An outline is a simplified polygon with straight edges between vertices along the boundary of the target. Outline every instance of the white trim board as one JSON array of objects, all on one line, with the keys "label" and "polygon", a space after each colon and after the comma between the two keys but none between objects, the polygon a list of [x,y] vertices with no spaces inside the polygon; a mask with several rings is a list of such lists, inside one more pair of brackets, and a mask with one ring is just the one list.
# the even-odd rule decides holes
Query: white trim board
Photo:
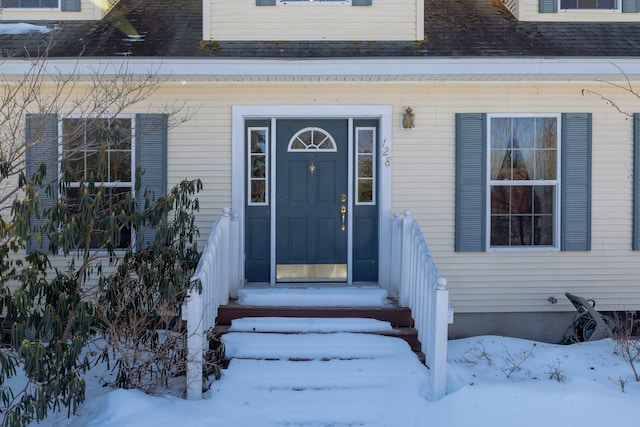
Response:
[{"label": "white trim board", "polygon": [[[105,76],[125,73],[146,75],[153,73],[174,83],[181,84],[216,81],[235,82],[294,81],[318,81],[322,82],[345,81],[397,81],[402,82],[417,81],[589,81],[600,79],[623,81],[628,77],[632,80],[640,79],[640,62],[635,58],[514,58],[510,57],[472,58],[341,58],[286,59],[256,58],[231,59],[225,58],[85,58],[49,59],[45,61],[43,73],[52,75]],[[7,59],[2,62],[2,75],[6,77],[14,75],[19,77],[35,72],[39,64],[31,58]]]}]

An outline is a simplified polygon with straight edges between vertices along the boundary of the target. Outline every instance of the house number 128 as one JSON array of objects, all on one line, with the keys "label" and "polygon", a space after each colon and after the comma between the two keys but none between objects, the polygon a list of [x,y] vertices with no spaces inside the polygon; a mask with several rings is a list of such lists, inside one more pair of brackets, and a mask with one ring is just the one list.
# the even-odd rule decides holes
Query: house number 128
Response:
[{"label": "house number 128", "polygon": [[389,146],[388,148],[386,138],[383,142],[383,148],[382,153],[384,160],[384,165],[388,167],[391,163],[391,158],[389,155]]}]

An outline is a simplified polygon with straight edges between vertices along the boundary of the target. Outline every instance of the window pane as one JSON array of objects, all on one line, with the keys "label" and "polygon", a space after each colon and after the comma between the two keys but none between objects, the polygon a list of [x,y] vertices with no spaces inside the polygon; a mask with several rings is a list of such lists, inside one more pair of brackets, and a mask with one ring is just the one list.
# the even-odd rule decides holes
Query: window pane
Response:
[{"label": "window pane", "polygon": [[251,165],[251,178],[264,178],[266,175],[266,167],[265,156],[252,156]]},{"label": "window pane", "polygon": [[511,222],[511,240],[510,244],[513,246],[522,246],[527,245],[527,246],[532,244],[532,216],[513,216]]},{"label": "window pane", "polygon": [[251,130],[251,153],[266,153],[266,130]]},{"label": "window pane", "polygon": [[537,150],[536,153],[536,159],[535,163],[536,167],[534,173],[534,179],[541,180],[556,180],[556,174],[557,166],[556,151],[554,150]]},{"label": "window pane", "polygon": [[554,199],[555,187],[550,185],[548,186],[534,186],[534,200],[533,198],[534,206],[534,213],[537,214],[552,215],[554,206]]},{"label": "window pane", "polygon": [[369,177],[367,178],[373,177],[373,157],[370,155],[358,155],[358,177]]},{"label": "window pane", "polygon": [[577,0],[561,0],[561,4],[560,8],[563,9],[573,9],[577,8]]},{"label": "window pane", "polygon": [[373,201],[373,184],[372,180],[368,179],[359,179],[358,182],[358,202],[366,203]]},{"label": "window pane", "polygon": [[511,187],[507,186],[491,186],[491,214],[506,214],[510,213],[510,198]]},{"label": "window pane", "polygon": [[358,130],[358,153],[373,153],[373,130],[369,129],[363,130]]},{"label": "window pane", "polygon": [[89,178],[91,176],[98,178],[99,158],[98,152],[94,151],[89,151],[85,153],[85,178]]},{"label": "window pane", "polygon": [[491,167],[490,179],[498,180],[511,179],[511,118],[495,118],[491,120],[491,139],[490,143]]},{"label": "window pane", "polygon": [[490,242],[491,246],[509,246],[509,238],[510,234],[509,229],[509,221],[510,217],[505,215],[499,216],[491,216],[491,231]]},{"label": "window pane", "polygon": [[534,221],[535,227],[534,244],[537,245],[554,246],[554,227],[553,216],[535,216]]},{"label": "window pane", "polygon": [[532,213],[532,186],[512,186],[511,189],[511,213],[516,214],[528,214]]},{"label": "window pane", "polygon": [[131,151],[112,151],[110,154],[110,168],[109,181],[132,182],[131,171]]},{"label": "window pane", "polygon": [[111,149],[124,150],[131,150],[131,123],[130,119],[115,119],[111,124],[109,129],[107,129],[109,145]]},{"label": "window pane", "polygon": [[517,118],[513,120],[512,144],[514,149],[525,149],[534,147],[534,118]]},{"label": "window pane", "polygon": [[512,154],[513,161],[512,170],[512,180],[528,180],[533,179],[534,161],[533,150],[514,150]]},{"label": "window pane", "polygon": [[266,182],[263,180],[251,180],[251,202],[258,203],[262,203],[266,202]]},{"label": "window pane", "polygon": [[536,118],[536,140],[535,144],[536,148],[541,149],[547,148],[548,149],[556,149],[557,143],[557,122],[556,118]]}]

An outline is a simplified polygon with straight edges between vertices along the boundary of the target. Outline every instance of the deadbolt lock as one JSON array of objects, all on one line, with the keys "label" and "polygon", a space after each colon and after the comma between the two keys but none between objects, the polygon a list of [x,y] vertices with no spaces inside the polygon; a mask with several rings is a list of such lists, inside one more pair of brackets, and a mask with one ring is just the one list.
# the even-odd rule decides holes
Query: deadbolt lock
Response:
[{"label": "deadbolt lock", "polygon": [[345,193],[344,193],[342,194],[341,194],[340,198],[340,202],[344,203],[345,201],[346,203],[347,197]]}]

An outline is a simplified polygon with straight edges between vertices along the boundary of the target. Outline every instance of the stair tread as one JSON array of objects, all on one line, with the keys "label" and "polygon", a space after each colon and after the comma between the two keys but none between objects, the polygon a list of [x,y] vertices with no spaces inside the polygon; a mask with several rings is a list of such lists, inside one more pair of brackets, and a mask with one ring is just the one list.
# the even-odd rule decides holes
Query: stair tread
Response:
[{"label": "stair tread", "polygon": [[374,334],[340,333],[316,334],[317,333],[292,334],[240,332],[229,332],[221,337],[225,347],[225,355],[230,358],[262,358],[317,359],[391,357],[407,350],[408,344],[402,339]]},{"label": "stair tread", "polygon": [[271,332],[294,333],[317,332],[383,332],[392,330],[391,323],[369,318],[303,318],[299,317],[295,318],[289,317],[248,317],[244,318],[233,319],[228,331],[241,332]]}]

